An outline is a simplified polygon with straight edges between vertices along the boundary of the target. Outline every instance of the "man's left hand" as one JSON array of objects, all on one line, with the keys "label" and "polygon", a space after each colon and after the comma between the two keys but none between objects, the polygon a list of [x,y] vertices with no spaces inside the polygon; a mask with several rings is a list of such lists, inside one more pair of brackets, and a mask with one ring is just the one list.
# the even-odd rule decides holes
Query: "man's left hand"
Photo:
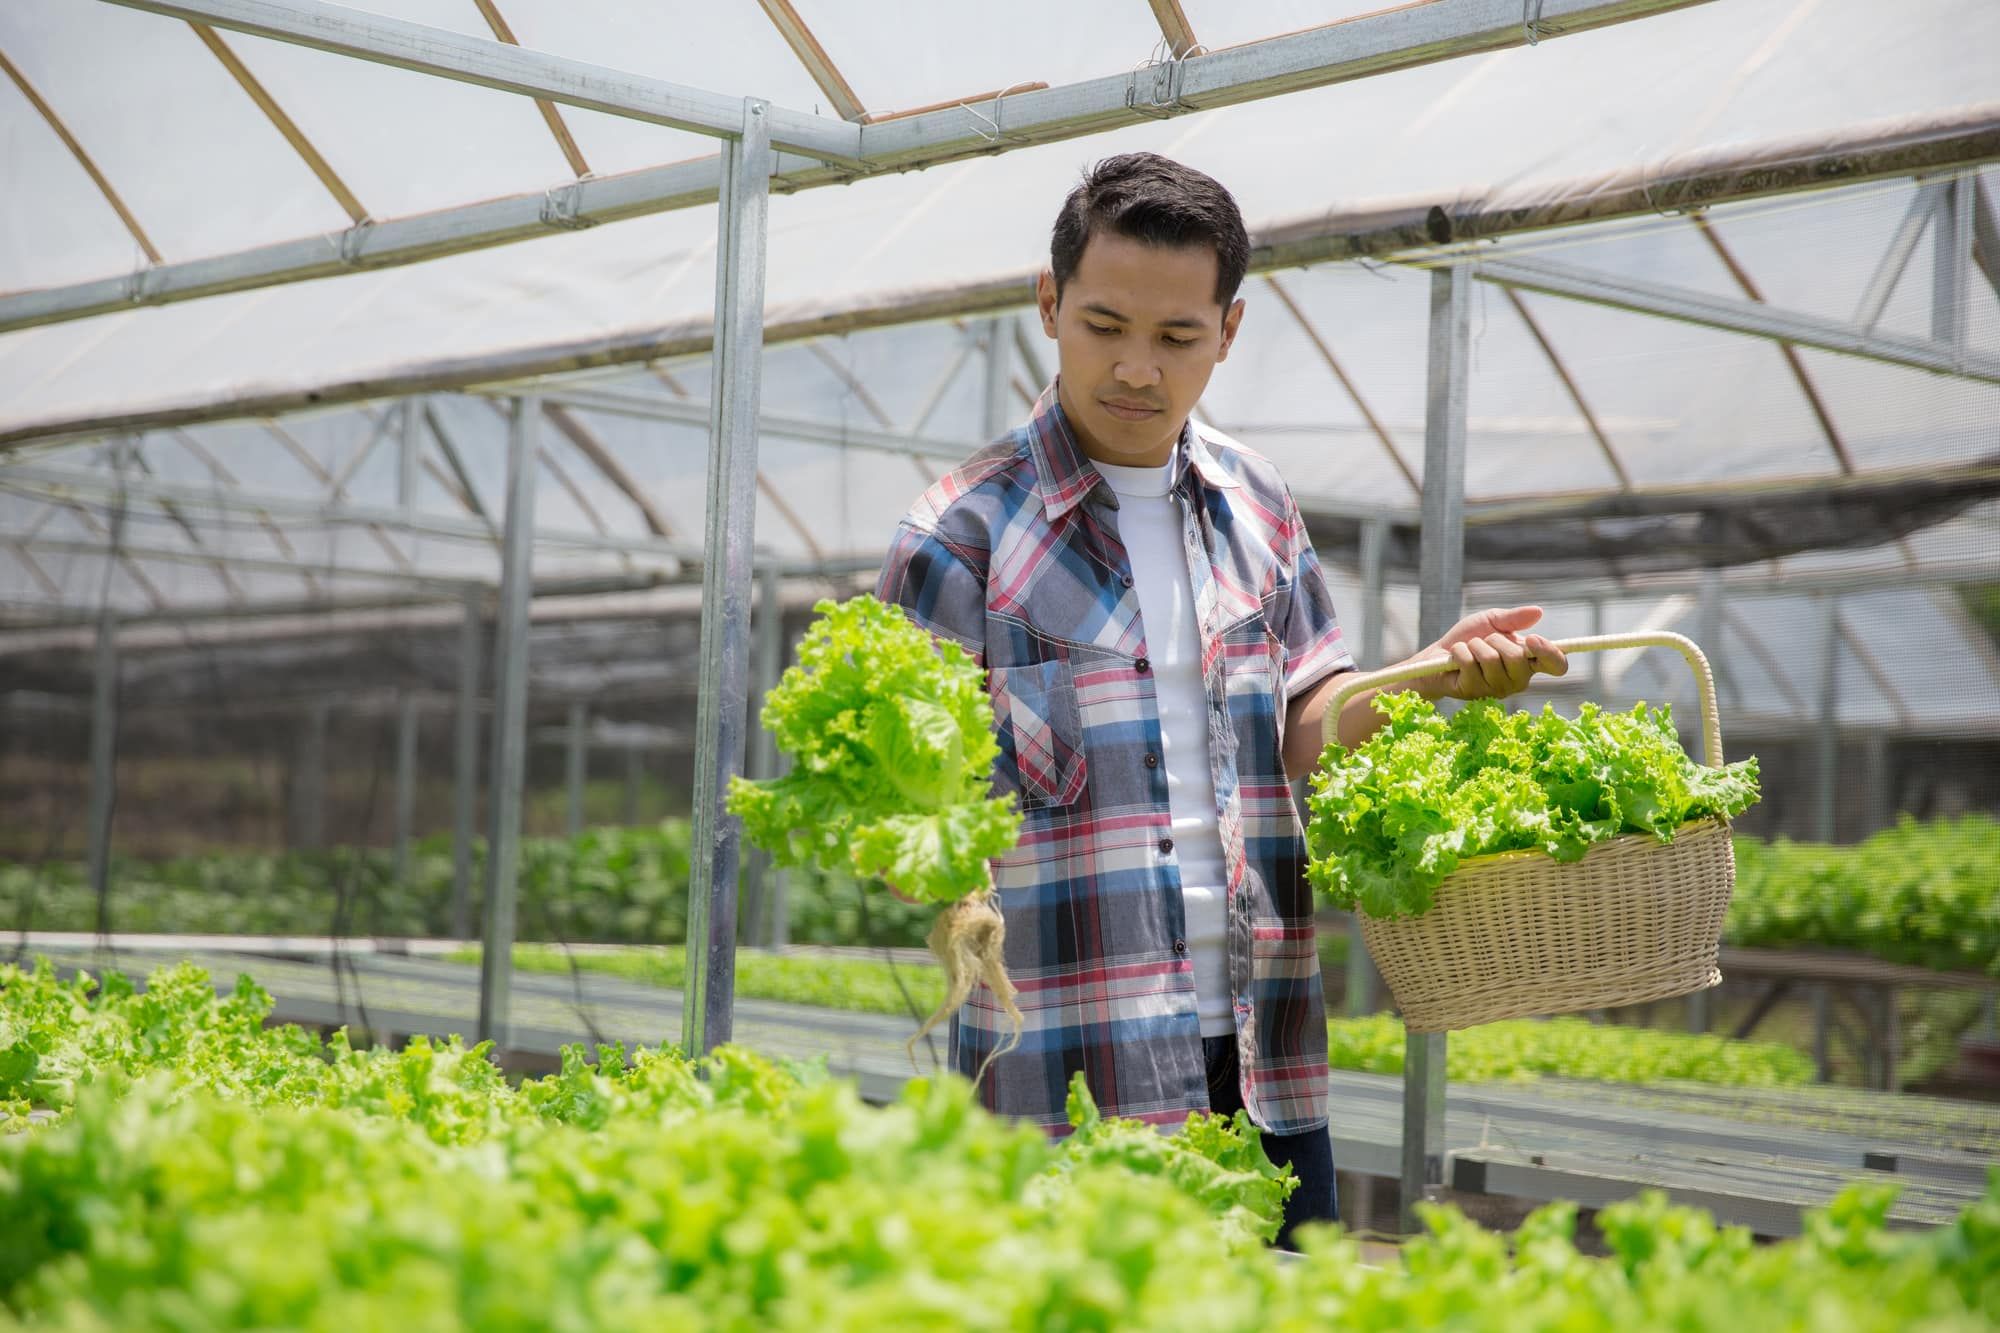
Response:
[{"label": "man's left hand", "polygon": [[1559,677],[1567,673],[1567,657],[1544,636],[1524,632],[1541,620],[1543,611],[1539,606],[1490,609],[1471,614],[1457,622],[1419,657],[1449,654],[1456,664],[1456,670],[1413,681],[1413,687],[1430,698],[1476,699],[1505,697],[1524,690],[1535,672]]}]

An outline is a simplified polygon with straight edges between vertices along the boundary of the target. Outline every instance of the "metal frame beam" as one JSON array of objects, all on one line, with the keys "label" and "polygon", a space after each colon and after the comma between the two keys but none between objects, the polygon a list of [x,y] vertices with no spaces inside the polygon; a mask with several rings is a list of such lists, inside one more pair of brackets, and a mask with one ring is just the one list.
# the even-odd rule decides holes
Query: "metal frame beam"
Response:
[{"label": "metal frame beam", "polygon": [[116,787],[116,750],[118,687],[119,683],[117,615],[107,594],[99,605],[96,633],[90,739],[90,782],[88,800],[87,846],[89,881],[98,905],[96,925],[100,935],[108,933],[109,860]]},{"label": "metal frame beam", "polygon": [[982,344],[983,370],[981,410],[981,439],[987,441],[997,440],[1006,433],[1009,421],[1013,414],[1008,397],[1009,376],[1011,372],[1010,341],[1005,334],[1006,319],[997,316],[985,322]]},{"label": "metal frame beam", "polygon": [[[908,433],[848,424],[837,424],[766,413],[759,417],[758,430],[762,436],[844,448],[864,449],[887,454],[960,463],[984,442],[918,435],[921,424]],[[708,405],[694,401],[679,402],[624,390],[556,387],[550,390],[550,400],[586,410],[697,426],[706,420]],[[1295,497],[1306,513],[1365,519],[1378,517],[1399,522],[1414,522],[1418,511],[1412,506],[1357,502],[1335,496],[1295,491]],[[978,339],[968,342],[967,357],[980,351]],[[952,380],[963,368],[963,358],[954,362]],[[940,400],[950,384],[946,381],[934,396]],[[924,415],[925,419],[936,406],[934,401]]]},{"label": "metal frame beam", "polygon": [[396,756],[392,856],[395,878],[399,887],[407,880],[414,814],[418,751],[419,701],[416,695],[406,692],[398,703],[396,719]]},{"label": "metal frame beam", "polygon": [[[312,0],[106,0],[111,3],[412,71],[727,140],[740,131],[733,97],[451,31]],[[774,106],[767,114],[776,145],[827,161],[858,165],[862,141],[858,127]]]},{"label": "metal frame beam", "polygon": [[565,825],[568,836],[574,838],[582,832],[584,824],[584,798],[587,779],[589,714],[587,705],[580,701],[572,701],[568,707],[564,731],[565,751]]},{"label": "metal frame beam", "polygon": [[1916,185],[1908,209],[1877,266],[1857,308],[1853,323],[1864,331],[1871,330],[1878,323],[1932,216],[1944,187],[1940,181],[1919,181]]},{"label": "metal frame beam", "polygon": [[[960,462],[978,445],[971,441],[947,439],[847,423],[832,423],[765,412],[756,423],[761,436],[846,448],[857,448]],[[677,401],[622,389],[554,386],[549,390],[549,401],[583,410],[691,426],[706,426],[712,411],[709,403],[696,400]]]},{"label": "metal frame beam", "polygon": [[706,522],[692,862],[688,919],[683,1051],[694,1057],[731,1040],[741,828],[723,809],[729,781],[742,772],[745,753],[756,485],[768,209],[773,161],[766,106],[746,98],[741,109],[741,135],[729,145],[718,229],[716,329]]},{"label": "metal frame beam", "polygon": [[[404,586],[446,589],[482,584],[478,579],[421,575],[393,569],[372,569],[310,564],[267,557],[246,556],[214,550],[192,549],[185,550],[124,542],[113,545],[58,539],[37,538],[19,544],[21,548],[50,555],[95,557],[153,561],[303,577],[309,574],[320,579],[358,578],[378,580]],[[231,598],[232,604],[241,606],[240,598]]]},{"label": "metal frame beam", "polygon": [[481,676],[482,602],[477,592],[465,591],[458,657],[459,677],[454,713],[454,870],[450,909],[452,937],[466,940],[471,934],[470,911],[473,843],[478,779],[478,698]]},{"label": "metal frame beam", "polygon": [[[1420,584],[1420,643],[1435,642],[1459,618],[1463,598],[1464,478],[1469,405],[1470,325],[1472,272],[1463,265],[1436,268],[1431,275],[1426,432]],[[1447,1042],[1444,1034],[1406,1034],[1400,1206],[1400,1229],[1409,1234],[1419,1229],[1414,1207],[1443,1185]]]},{"label": "metal frame beam", "polygon": [[1996,299],[2000,299],[2000,222],[1996,222],[1991,201],[1987,196],[1983,180],[1977,172],[1968,172],[1966,176],[1972,198],[1973,220],[1973,258],[1985,277]]},{"label": "metal frame beam", "polygon": [[[1852,141],[1831,152],[1822,137],[1779,140],[1540,187],[1532,202],[1499,195],[1463,204],[1450,213],[1428,203],[1369,207],[1267,226],[1253,235],[1252,273],[1378,255],[1415,257],[1446,241],[1505,235],[1825,187],[1828,171],[1837,163],[1842,185],[2000,159],[2000,103],[1913,132],[1906,120],[1857,127]],[[196,263],[203,271],[170,278],[168,270],[0,298],[0,331],[128,307],[326,276],[354,267],[408,262],[549,233],[546,193],[536,193],[374,226],[337,260],[324,236]],[[204,421],[267,416],[369,400],[706,354],[712,347],[712,322],[690,319],[642,331],[407,367],[396,372],[203,404],[42,420],[0,429],[0,448]],[[1016,309],[1032,303],[1034,271],[1025,271],[827,308],[765,327],[768,345],[866,329]],[[576,190],[596,190],[583,214],[597,222],[713,202],[717,168],[708,160],[573,184]],[[470,244],[452,241],[477,211],[480,238]]]},{"label": "metal frame beam", "polygon": [[1966,348],[1969,325],[1971,276],[1974,265],[1975,225],[1975,196],[1969,172],[1949,181],[1937,197],[1935,207],[1932,313],[1932,340],[1939,345],[1962,351]]},{"label": "metal frame beam", "polygon": [[[864,173],[908,170],[1087,134],[1525,44],[1524,24],[1514,0],[1442,0],[1400,7],[1219,51],[1054,88],[1008,92],[863,126],[795,113],[771,113],[790,129],[773,140],[804,155],[774,160],[774,187],[787,191],[844,183]],[[318,236],[0,299],[0,332],[122,309],[328,276],[355,268],[390,266],[521,240],[559,229],[714,203],[722,180],[721,158],[705,158],[351,229],[335,240]],[[707,134],[728,136],[735,105],[730,98],[306,0],[277,5],[247,0],[109,0],[157,12]],[[1705,0],[1543,0],[1541,32],[1562,35],[1685,8]],[[1635,182],[1630,206],[1650,208],[1672,194],[1674,181]],[[1418,217],[1405,244],[1422,239],[1424,222]]]},{"label": "metal frame beam", "polygon": [[1847,322],[1620,275],[1600,272],[1538,257],[1479,258],[1474,274],[1481,280],[1801,346],[1990,383],[2000,383],[2000,358],[1939,342],[1870,331]]},{"label": "metal frame beam", "polygon": [[[1774,573],[1758,567],[1742,573],[1723,571],[1719,583],[1729,597],[1821,592],[1830,593],[1862,592],[1909,587],[1913,581],[1910,569],[1900,565],[1853,570],[1815,570]],[[1601,581],[1555,580],[1474,580],[1469,582],[1478,588],[1480,600],[1586,601],[1606,592]],[[1637,600],[1674,595],[1698,596],[1703,585],[1699,575],[1648,576],[1634,574],[1616,594],[1620,599]],[[1983,559],[1930,566],[1923,571],[1924,580],[1942,585],[2000,580],[2000,555]]]},{"label": "metal frame beam", "polygon": [[[310,701],[301,720],[293,771],[291,808],[293,847],[318,850],[325,846],[326,782],[326,753],[330,719],[331,700],[323,697]],[[289,712],[290,702],[280,702],[277,706]]]},{"label": "metal frame beam", "polygon": [[[329,503],[280,494],[137,479],[122,482],[95,472],[30,463],[9,463],[0,473],[0,485],[60,501],[81,498],[114,498],[121,490],[131,498],[157,504],[165,500],[195,511],[246,512],[324,526],[379,526],[436,538],[460,540],[492,550],[494,534],[486,522],[431,514],[407,515],[396,507]],[[700,560],[700,550],[684,543],[562,530],[537,529],[533,537],[538,546],[659,557],[672,561]]]},{"label": "metal frame beam", "polygon": [[472,479],[470,470],[432,404],[426,403],[422,412],[438,451],[449,470],[449,477],[439,473],[429,459],[421,459],[422,465],[447,493],[472,517],[478,520],[486,529],[494,545],[499,545],[499,532]]},{"label": "metal frame beam", "polygon": [[[781,574],[769,566],[758,573],[758,598],[753,619],[756,656],[752,722],[779,680],[784,658],[783,629],[784,600]],[[779,871],[764,850],[755,847],[745,860],[743,939],[752,946],[762,946],[783,932],[769,929],[785,908]],[[746,775],[756,780],[779,777],[779,755],[773,734],[763,726],[751,725]]]},{"label": "metal frame beam", "polygon": [[1820,597],[1823,625],[1820,653],[1820,685],[1815,736],[1816,780],[1814,787],[1814,837],[1822,843],[1833,843],[1837,829],[1838,790],[1840,785],[1839,746],[1838,667],[1842,646],[1838,595],[1827,594]]},{"label": "metal frame beam", "polygon": [[488,815],[489,830],[483,911],[481,975],[477,1036],[504,1049],[508,1046],[512,953],[515,934],[519,840],[526,755],[525,719],[527,702],[530,607],[534,546],[531,529],[537,468],[535,449],[541,407],[533,397],[516,399],[509,437],[502,576],[494,649],[495,680]]},{"label": "metal frame beam", "polygon": [[[245,593],[218,552],[213,552],[202,534],[179,508],[169,501],[158,506],[182,532],[192,547],[198,551],[211,554],[209,564],[223,585],[227,599],[239,606],[247,601]],[[149,476],[155,475],[139,444],[134,442],[130,451],[131,462],[142,472]]]},{"label": "metal frame beam", "polygon": [[[1363,671],[1379,670],[1385,663],[1386,595],[1387,571],[1386,551],[1390,533],[1387,521],[1378,519],[1363,522],[1358,554],[1358,565],[1363,598],[1363,611],[1358,657]],[[1351,912],[1348,923],[1348,950],[1346,980],[1346,1006],[1349,1017],[1358,1017],[1372,1012],[1380,977],[1365,944],[1360,914]]]}]

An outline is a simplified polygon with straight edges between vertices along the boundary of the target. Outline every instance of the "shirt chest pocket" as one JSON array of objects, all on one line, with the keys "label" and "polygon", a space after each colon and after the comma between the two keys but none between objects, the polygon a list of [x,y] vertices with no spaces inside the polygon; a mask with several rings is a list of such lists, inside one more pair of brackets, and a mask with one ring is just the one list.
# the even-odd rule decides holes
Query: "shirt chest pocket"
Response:
[{"label": "shirt chest pocket", "polygon": [[1067,806],[1079,800],[1086,786],[1087,766],[1072,667],[1067,661],[1052,661],[1028,665],[992,668],[988,677],[1001,756],[995,774],[995,794],[1018,793],[1023,811]]}]

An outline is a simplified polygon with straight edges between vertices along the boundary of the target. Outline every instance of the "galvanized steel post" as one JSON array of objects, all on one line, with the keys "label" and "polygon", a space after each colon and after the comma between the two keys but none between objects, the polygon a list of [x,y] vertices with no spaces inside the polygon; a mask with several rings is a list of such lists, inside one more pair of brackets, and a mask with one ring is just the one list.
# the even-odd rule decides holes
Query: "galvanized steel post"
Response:
[{"label": "galvanized steel post", "polygon": [[418,701],[414,694],[405,693],[399,701],[397,716],[393,852],[394,875],[399,886],[407,881],[414,811],[418,732]]},{"label": "galvanized steel post", "polygon": [[[1593,694],[1600,693],[1605,681],[1604,665],[1606,654],[1600,653],[1586,654],[1589,682]],[[1605,599],[1601,596],[1594,596],[1589,599],[1590,633],[1593,637],[1605,634]]]},{"label": "galvanized steel post", "polygon": [[[1359,559],[1364,601],[1359,659],[1362,670],[1375,670],[1384,665],[1386,605],[1386,549],[1390,533],[1387,520],[1378,518],[1362,522]],[[1359,912],[1349,915],[1346,1004],[1349,1016],[1360,1016],[1372,1012],[1379,978],[1363,939]]]},{"label": "galvanized steel post", "polygon": [[[759,780],[777,776],[778,756],[774,737],[757,722],[763,701],[776,686],[782,666],[783,644],[782,570],[775,564],[766,564],[760,572],[758,598],[753,623],[756,640],[755,687],[752,703],[747,774]],[[768,854],[754,847],[745,860],[742,937],[753,946],[766,944],[777,911],[782,910],[781,871],[774,867]]]},{"label": "galvanized steel post", "polygon": [[997,317],[986,322],[982,414],[982,441],[996,440],[1007,431],[1010,415],[1007,397],[1010,386],[1010,338],[1007,332],[1007,321]]},{"label": "galvanized steel post", "polygon": [[1968,326],[1969,299],[1975,232],[1975,173],[1961,173],[1938,194],[1934,222],[1934,250],[1932,311],[1932,341],[1956,351],[1965,351]]},{"label": "galvanized steel post", "polygon": [[621,823],[626,826],[637,825],[641,782],[643,771],[643,758],[641,750],[636,742],[627,747],[624,753],[624,782],[621,812]]},{"label": "galvanized steel post", "polygon": [[116,779],[115,772],[118,692],[117,617],[106,589],[99,610],[96,633],[90,743],[90,778],[88,816],[88,865],[91,888],[96,904],[96,930],[100,936],[110,934],[108,864]]},{"label": "galvanized steel post", "polygon": [[481,676],[480,644],[482,624],[480,593],[468,588],[464,595],[464,607],[459,646],[459,682],[455,718],[454,799],[454,871],[449,927],[452,938],[463,940],[471,936],[470,898],[472,874],[472,857],[478,777],[477,697]]},{"label": "galvanized steel post", "polygon": [[[1697,599],[1696,638],[1705,651],[1712,666],[1720,694],[1724,684],[1721,666],[1720,642],[1723,630],[1723,589],[1720,569],[1712,567],[1701,571]],[[1709,1032],[1713,1019],[1712,990],[1702,989],[1687,994],[1684,1003],[1684,1024],[1688,1032],[1696,1034]],[[1605,654],[1591,654],[1595,670],[1603,672]],[[1689,745],[1690,752],[1699,752],[1695,745]],[[1689,721],[1696,715],[1690,712]]]},{"label": "galvanized steel post", "polygon": [[1834,842],[1837,822],[1839,767],[1838,664],[1841,648],[1839,597],[1824,593],[1819,598],[1823,621],[1821,675],[1816,732],[1816,773],[1814,838],[1823,843]]},{"label": "galvanized steel post", "polygon": [[722,808],[728,783],[743,767],[747,708],[750,618],[768,198],[773,159],[765,103],[745,98],[741,136],[726,145],[718,218],[713,385],[704,555],[700,683],[683,1047],[689,1055],[702,1055],[731,1037],[740,827]]},{"label": "galvanized steel post", "polygon": [[587,741],[588,717],[586,706],[580,701],[573,701],[568,708],[566,734],[566,832],[572,839],[580,834],[584,826],[583,805],[588,762]]},{"label": "galvanized steel post", "polygon": [[518,857],[526,741],[525,731],[534,526],[537,424],[540,418],[539,398],[526,397],[513,400],[509,433],[506,503],[502,536],[502,574],[495,639],[495,697],[490,760],[488,838],[483,915],[481,981],[477,1035],[504,1050],[508,1046],[511,957],[515,934]]},{"label": "galvanized steel post", "polygon": [[304,849],[320,849],[325,843],[326,748],[329,725],[329,704],[320,699],[309,704],[303,719],[295,753],[292,790],[294,845]]},{"label": "galvanized steel post", "polygon": [[[1472,277],[1467,267],[1455,264],[1432,270],[1420,567],[1419,646],[1438,640],[1461,615],[1463,577],[1464,481],[1469,385],[1469,342]],[[1442,1184],[1445,1146],[1446,1040],[1443,1034],[1407,1034],[1399,1227],[1407,1234],[1418,1229],[1414,1207]]]},{"label": "galvanized steel post", "polygon": [[422,418],[422,399],[412,396],[403,399],[400,404],[398,468],[397,479],[397,505],[407,513],[415,511],[420,465]]}]

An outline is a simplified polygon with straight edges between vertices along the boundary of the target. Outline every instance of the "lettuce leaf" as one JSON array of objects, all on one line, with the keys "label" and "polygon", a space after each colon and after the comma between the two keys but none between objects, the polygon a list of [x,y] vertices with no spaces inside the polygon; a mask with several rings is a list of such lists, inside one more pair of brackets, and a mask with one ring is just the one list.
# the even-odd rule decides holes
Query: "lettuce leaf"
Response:
[{"label": "lettuce leaf", "polygon": [[936,640],[897,609],[865,595],[838,604],[822,600],[793,665],[767,699],[760,719],[793,764],[790,772],[772,781],[732,781],[727,808],[742,819],[746,835],[784,867],[808,864],[883,878],[911,897],[942,903],[963,897],[987,885],[986,861],[1013,848],[1021,820],[1011,802],[990,796],[992,768],[999,755],[984,673],[960,645]]}]

